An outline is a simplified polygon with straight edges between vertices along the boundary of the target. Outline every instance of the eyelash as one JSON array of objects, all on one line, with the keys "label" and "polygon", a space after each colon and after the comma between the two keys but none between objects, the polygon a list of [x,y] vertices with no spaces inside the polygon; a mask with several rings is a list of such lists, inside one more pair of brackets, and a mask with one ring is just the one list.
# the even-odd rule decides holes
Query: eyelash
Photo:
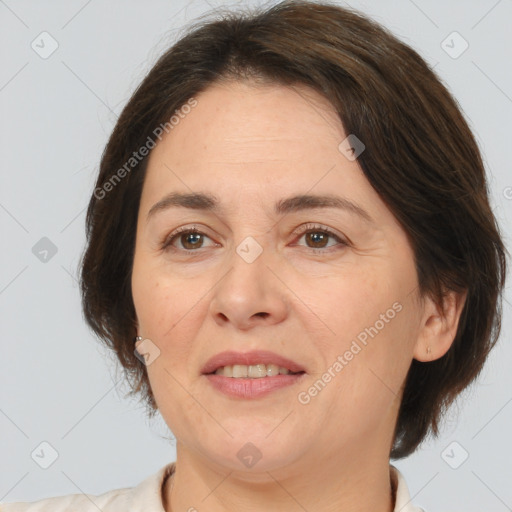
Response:
[{"label": "eyelash", "polygon": [[[310,233],[321,233],[335,239],[339,244],[325,248],[317,248],[305,247],[315,254],[325,254],[349,245],[348,241],[341,238],[330,229],[324,226],[315,224],[307,224],[292,233],[301,237]],[[160,245],[162,250],[172,250],[176,252],[181,252],[185,254],[198,254],[201,248],[197,249],[176,249],[172,244],[180,235],[187,234],[196,234],[205,236],[211,238],[207,235],[199,230],[195,227],[182,227],[177,229],[169,235],[164,238]]]}]

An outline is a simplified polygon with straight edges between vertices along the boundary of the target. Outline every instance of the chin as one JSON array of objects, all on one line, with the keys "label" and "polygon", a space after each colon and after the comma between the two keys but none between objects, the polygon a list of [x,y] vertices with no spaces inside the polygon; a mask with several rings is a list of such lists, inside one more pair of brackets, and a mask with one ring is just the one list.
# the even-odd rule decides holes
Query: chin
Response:
[{"label": "chin", "polygon": [[212,459],[215,463],[229,471],[234,473],[239,479],[250,481],[268,481],[268,472],[272,473],[277,470],[280,470],[292,464],[296,457],[296,452],[292,449],[285,454],[282,449],[271,450],[267,449],[260,450],[255,444],[248,442],[237,450],[234,446],[233,451],[228,454],[212,454]]},{"label": "chin", "polygon": [[232,431],[233,438],[226,434],[222,439],[216,440],[209,438],[214,444],[200,447],[200,451],[216,464],[233,472],[243,474],[257,474],[282,468],[294,463],[302,452],[293,440],[297,436],[281,436],[275,432],[268,436],[268,431],[261,435],[257,435],[253,432],[249,435],[238,435]]}]

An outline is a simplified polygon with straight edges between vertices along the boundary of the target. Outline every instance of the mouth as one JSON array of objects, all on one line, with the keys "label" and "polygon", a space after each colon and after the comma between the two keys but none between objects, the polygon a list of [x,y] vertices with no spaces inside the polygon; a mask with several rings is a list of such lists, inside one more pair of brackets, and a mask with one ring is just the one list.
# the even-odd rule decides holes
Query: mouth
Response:
[{"label": "mouth", "polygon": [[275,377],[281,375],[297,375],[304,374],[305,370],[297,363],[289,359],[269,351],[254,351],[242,353],[227,351],[210,358],[201,371],[203,375],[219,375],[225,377],[234,378],[257,379],[267,377]]},{"label": "mouth", "polygon": [[305,373],[304,371],[296,372],[292,372],[287,368],[273,364],[266,364],[261,363],[253,365],[243,365],[239,364],[223,366],[219,367],[213,372],[208,373],[207,375],[221,375],[225,377],[238,378],[245,378],[256,379],[266,377],[273,377],[279,375],[297,375]]},{"label": "mouth", "polygon": [[223,352],[211,358],[202,369],[202,374],[206,377],[207,381],[212,388],[231,399],[243,400],[254,399],[263,399],[270,394],[299,384],[305,378],[306,370],[297,363],[277,354],[267,351],[253,351],[248,353]]}]

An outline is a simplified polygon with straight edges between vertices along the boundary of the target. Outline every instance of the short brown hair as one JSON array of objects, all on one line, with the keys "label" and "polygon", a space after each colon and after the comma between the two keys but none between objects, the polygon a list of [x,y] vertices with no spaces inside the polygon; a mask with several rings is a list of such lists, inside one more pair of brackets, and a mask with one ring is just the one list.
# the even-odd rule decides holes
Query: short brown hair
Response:
[{"label": "short brown hair", "polygon": [[200,22],[161,56],[134,93],[121,114],[104,151],[94,194],[90,200],[86,217],[87,243],[81,265],[81,288],[84,317],[94,332],[116,352],[135,393],[140,393],[151,411],[156,408],[145,367],[134,354],[136,316],[131,291],[131,277],[139,203],[148,157],[133,162],[133,151],[145,145],[185,102],[221,79],[252,79],[284,85],[302,84],[311,87],[329,100],[337,112],[346,132],[357,136],[367,147],[358,159],[365,176],[405,230],[414,251],[420,293],[432,296],[440,305],[445,290],[468,291],[453,345],[441,359],[426,363],[413,361],[407,376],[391,456],[396,459],[411,454],[430,431],[437,435],[442,414],[458,395],[478,375],[499,334],[501,322],[501,298],[506,271],[506,252],[489,203],[485,170],[477,144],[455,100],[424,60],[412,49],[375,22],[351,10],[325,3],[297,1],[280,3],[268,9],[241,13],[226,13],[218,19]]}]

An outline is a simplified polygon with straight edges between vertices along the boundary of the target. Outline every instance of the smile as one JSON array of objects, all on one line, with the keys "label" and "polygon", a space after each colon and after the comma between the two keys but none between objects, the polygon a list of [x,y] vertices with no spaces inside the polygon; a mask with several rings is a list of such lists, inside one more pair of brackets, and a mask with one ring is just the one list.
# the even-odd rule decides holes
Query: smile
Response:
[{"label": "smile", "polygon": [[[221,375],[225,377],[238,378],[249,378],[254,379],[266,377],[272,377],[280,375],[296,374],[284,367],[281,367],[275,364],[267,364],[259,363],[261,364],[249,365],[239,365],[237,364],[220,367],[213,373],[216,375]],[[295,372],[299,374],[303,372]]]}]

